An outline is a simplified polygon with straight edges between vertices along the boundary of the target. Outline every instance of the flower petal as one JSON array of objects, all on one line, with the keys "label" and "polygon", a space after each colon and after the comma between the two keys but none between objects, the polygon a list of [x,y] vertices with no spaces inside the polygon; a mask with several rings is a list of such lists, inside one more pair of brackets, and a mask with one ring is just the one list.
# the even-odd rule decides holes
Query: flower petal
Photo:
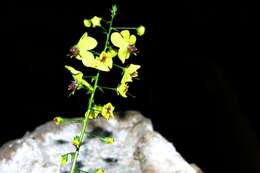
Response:
[{"label": "flower petal", "polygon": [[93,67],[95,64],[95,60],[94,56],[91,52],[87,51],[82,51],[81,53],[80,51],[81,57],[81,59],[84,66],[89,67]]},{"label": "flower petal", "polygon": [[83,73],[70,66],[66,65],[65,64],[65,68],[70,71],[71,74],[74,75],[80,74]]},{"label": "flower petal", "polygon": [[115,32],[111,34],[111,41],[114,46],[119,47],[119,48],[127,45],[127,43],[123,38],[121,34],[117,32]]},{"label": "flower petal", "polygon": [[80,52],[82,50],[90,50],[96,47],[97,46],[97,42],[96,39],[93,38],[88,36],[87,32],[86,31],[80,39],[77,45],[76,45],[79,50],[80,48]]},{"label": "flower petal", "polygon": [[102,71],[110,71],[110,70],[107,64],[103,62],[97,60],[97,62],[94,68],[95,68]]},{"label": "flower petal", "polygon": [[92,27],[95,28],[97,26],[101,26],[100,21],[101,23],[102,18],[95,16],[91,19]]},{"label": "flower petal", "polygon": [[127,67],[127,72],[130,74],[138,70],[141,66],[139,65],[134,64],[130,64],[128,68]]},{"label": "flower petal", "polygon": [[132,82],[132,78],[130,74],[126,73],[125,73],[122,78],[121,81],[121,83]]},{"label": "flower petal", "polygon": [[123,97],[125,98],[128,96],[126,94],[128,90],[128,86],[127,83],[121,83],[117,88],[117,93]]},{"label": "flower petal", "polygon": [[133,45],[136,43],[136,36],[135,35],[131,35],[129,41],[130,44]]},{"label": "flower petal", "polygon": [[126,62],[125,61],[125,59],[128,59],[130,55],[130,54],[127,48],[120,48],[118,52],[118,56],[122,63]]},{"label": "flower petal", "polygon": [[129,30],[124,30],[120,32],[123,37],[126,41],[129,41],[130,35],[130,34]]}]

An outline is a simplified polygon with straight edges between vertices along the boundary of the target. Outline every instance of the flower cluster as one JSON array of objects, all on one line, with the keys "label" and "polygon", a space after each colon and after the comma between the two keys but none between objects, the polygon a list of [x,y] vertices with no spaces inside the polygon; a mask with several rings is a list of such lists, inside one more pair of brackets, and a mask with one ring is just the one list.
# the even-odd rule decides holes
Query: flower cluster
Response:
[{"label": "flower cluster", "polygon": [[[83,23],[86,28],[100,28],[105,31],[106,37],[103,49],[100,50],[99,45],[103,44],[99,42],[87,32],[84,33],[76,44],[70,48],[69,53],[70,51],[69,57],[74,58],[82,63],[83,66],[97,70],[96,71],[96,75],[86,75],[81,71],[76,68],[66,64],[65,67],[70,73],[73,79],[68,88],[70,94],[75,95],[77,90],[86,90],[86,94],[90,94],[88,106],[81,124],[83,124],[80,135],[76,135],[72,140],[72,144],[75,146],[76,150],[75,152],[64,154],[61,158],[61,165],[66,165],[70,157],[73,163],[70,172],[71,173],[78,169],[76,166],[76,162],[79,150],[84,138],[88,120],[90,120],[102,117],[108,120],[114,117],[114,110],[115,108],[111,102],[101,105],[97,105],[94,101],[94,97],[97,89],[103,92],[106,89],[114,90],[119,96],[126,98],[128,93],[129,83],[132,83],[134,79],[138,77],[138,71],[141,67],[140,65],[134,64],[128,62],[132,54],[133,55],[137,56],[138,50],[136,46],[137,38],[135,34],[130,32],[133,28],[138,36],[142,36],[145,32],[145,27],[142,25],[134,28],[124,27],[116,27],[112,26],[113,20],[117,12],[117,6],[113,5],[111,12],[111,19],[109,22],[108,29],[104,25],[108,24],[101,17],[95,16],[90,19],[84,19]],[[114,88],[103,86],[99,84],[99,77],[102,72],[110,72],[114,66],[122,70],[122,75],[117,84]],[[113,144],[115,140],[112,136],[107,136],[105,137],[98,137],[102,143]],[[64,118],[60,117],[55,117],[54,120],[57,125],[64,123]],[[104,169],[96,169],[94,173],[103,173]],[[116,64],[116,57],[119,60],[120,65]],[[79,170],[83,172],[85,171]]]}]

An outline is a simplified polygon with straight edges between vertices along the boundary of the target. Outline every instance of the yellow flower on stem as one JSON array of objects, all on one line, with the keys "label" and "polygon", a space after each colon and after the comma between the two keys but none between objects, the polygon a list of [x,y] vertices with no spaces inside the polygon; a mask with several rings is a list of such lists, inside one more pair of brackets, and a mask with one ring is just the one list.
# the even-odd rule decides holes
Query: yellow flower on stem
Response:
[{"label": "yellow flower on stem", "polygon": [[136,28],[137,34],[137,35],[142,36],[145,32],[145,27],[142,25]]},{"label": "yellow flower on stem", "polygon": [[118,95],[122,95],[121,96],[126,98],[128,96],[126,94],[128,90],[128,86],[129,87],[127,83],[122,83],[116,88]]},{"label": "yellow flower on stem", "polygon": [[124,73],[122,78],[121,83],[132,82],[132,78],[133,78],[138,76],[138,74],[137,70],[142,66],[139,65],[131,64],[126,68],[124,69]]},{"label": "yellow flower on stem", "polygon": [[96,61],[95,68],[102,71],[110,71],[110,68],[112,68],[113,60],[112,62],[112,57],[109,56],[108,53],[107,53],[103,51],[100,55],[100,56],[96,58]]},{"label": "yellow flower on stem", "polygon": [[100,28],[101,24],[100,23],[102,19],[103,18],[95,16],[91,19],[92,27],[95,28],[97,26],[99,26]]},{"label": "yellow flower on stem", "polygon": [[72,141],[72,143],[78,150],[80,146],[80,137],[79,136],[75,136]]},{"label": "yellow flower on stem", "polygon": [[74,94],[76,89],[80,89],[84,87],[88,89],[88,90],[92,92],[93,90],[93,88],[87,81],[83,79],[83,74],[82,72],[77,70],[70,66],[66,65],[65,64],[65,68],[70,71],[70,74],[71,72],[73,78],[75,81],[75,82],[73,81],[71,85],[70,83],[68,90],[72,90],[72,94]]},{"label": "yellow flower on stem", "polygon": [[88,67],[92,66],[94,62],[94,58],[95,60],[93,53],[89,52],[91,51],[88,51],[94,49],[97,45],[97,41],[93,38],[88,36],[87,32],[86,31],[80,39],[78,43],[70,49],[71,56],[69,57],[74,57],[79,60],[81,60],[84,65]]},{"label": "yellow flower on stem", "polygon": [[118,55],[118,56],[122,63],[124,63],[126,59],[128,59],[129,58],[131,53],[136,54],[137,48],[135,46],[136,40],[136,36],[134,35],[130,35],[130,34],[129,30],[124,30],[119,33],[120,32],[113,32],[111,35],[111,41],[113,45],[119,48]]},{"label": "yellow flower on stem", "polygon": [[112,117],[114,116],[113,113],[115,107],[110,103],[106,103],[108,104],[104,105],[101,111],[101,115],[107,120],[108,120]]},{"label": "yellow flower on stem", "polygon": [[91,110],[88,116],[88,119],[96,119],[96,117],[100,114],[101,110],[97,108],[96,107],[95,105],[93,109],[94,110]]}]

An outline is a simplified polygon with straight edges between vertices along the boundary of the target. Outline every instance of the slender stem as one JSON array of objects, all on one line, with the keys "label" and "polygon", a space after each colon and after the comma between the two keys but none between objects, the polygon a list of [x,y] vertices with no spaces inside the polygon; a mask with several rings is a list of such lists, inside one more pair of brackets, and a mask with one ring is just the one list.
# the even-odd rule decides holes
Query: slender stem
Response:
[{"label": "slender stem", "polygon": [[117,67],[123,70],[125,69],[125,68],[121,66],[114,63],[113,62],[113,66]]},{"label": "slender stem", "polygon": [[[80,137],[79,141],[80,143],[79,148],[76,148],[75,154],[73,160],[72,167],[71,165],[70,173],[74,173],[76,166],[77,161],[79,154],[79,150],[84,138],[87,133],[87,125],[89,117],[89,114],[92,107],[92,105],[94,102],[94,98],[95,92],[98,86],[99,75],[100,75],[99,71],[98,70],[96,77],[95,76],[95,81],[94,85],[93,90],[89,99],[87,111],[85,114],[85,117],[82,123],[82,125],[80,133]],[[104,49],[105,52],[108,47],[109,39],[112,28],[112,24],[115,14],[116,13],[112,13],[109,28],[106,39]]]},{"label": "slender stem", "polygon": [[108,87],[102,86],[98,86],[102,88],[102,89],[115,90],[117,89],[115,88]]},{"label": "slender stem", "polygon": [[107,30],[102,26],[100,26],[106,34],[107,34]]},{"label": "slender stem", "polygon": [[94,54],[99,56],[101,54],[97,52],[92,50],[88,50]]},{"label": "slender stem", "polygon": [[112,15],[111,18],[111,19],[108,32],[107,35],[105,45],[104,50],[105,52],[108,46],[108,43],[109,39],[112,29],[113,20],[115,16],[116,15]]},{"label": "slender stem", "polygon": [[[93,91],[89,100],[87,112],[86,112],[84,120],[83,120],[81,129],[80,134],[80,146],[83,141],[85,133],[86,135],[87,128],[87,124],[89,116],[89,113],[93,103],[95,92],[98,85],[97,85],[99,77],[99,71],[96,76],[95,83],[93,89]],[[70,172],[70,173],[74,173],[74,172],[76,165],[77,160],[79,155],[79,148],[77,148],[75,152],[75,154],[73,160],[72,166]]]},{"label": "slender stem", "polygon": [[114,27],[111,29],[136,29],[136,27]]}]

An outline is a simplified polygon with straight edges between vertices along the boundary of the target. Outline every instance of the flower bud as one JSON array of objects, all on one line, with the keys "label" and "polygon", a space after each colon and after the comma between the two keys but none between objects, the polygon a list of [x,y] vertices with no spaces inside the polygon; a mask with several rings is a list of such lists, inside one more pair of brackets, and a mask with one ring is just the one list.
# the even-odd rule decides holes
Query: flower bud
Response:
[{"label": "flower bud", "polygon": [[91,20],[87,19],[83,19],[85,20],[83,22],[85,27],[91,27]]},{"label": "flower bud", "polygon": [[56,125],[59,125],[63,123],[64,121],[65,120],[61,117],[56,117],[53,119]]},{"label": "flower bud", "polygon": [[73,139],[72,143],[78,150],[80,146],[80,137],[79,136],[75,136]]},{"label": "flower bud", "polygon": [[137,35],[142,36],[145,32],[145,27],[143,25],[139,26],[137,29],[136,27]]},{"label": "flower bud", "polygon": [[101,27],[99,26],[101,26],[100,21],[101,23],[102,18],[95,16],[91,19],[92,27],[95,28],[97,26]]}]

